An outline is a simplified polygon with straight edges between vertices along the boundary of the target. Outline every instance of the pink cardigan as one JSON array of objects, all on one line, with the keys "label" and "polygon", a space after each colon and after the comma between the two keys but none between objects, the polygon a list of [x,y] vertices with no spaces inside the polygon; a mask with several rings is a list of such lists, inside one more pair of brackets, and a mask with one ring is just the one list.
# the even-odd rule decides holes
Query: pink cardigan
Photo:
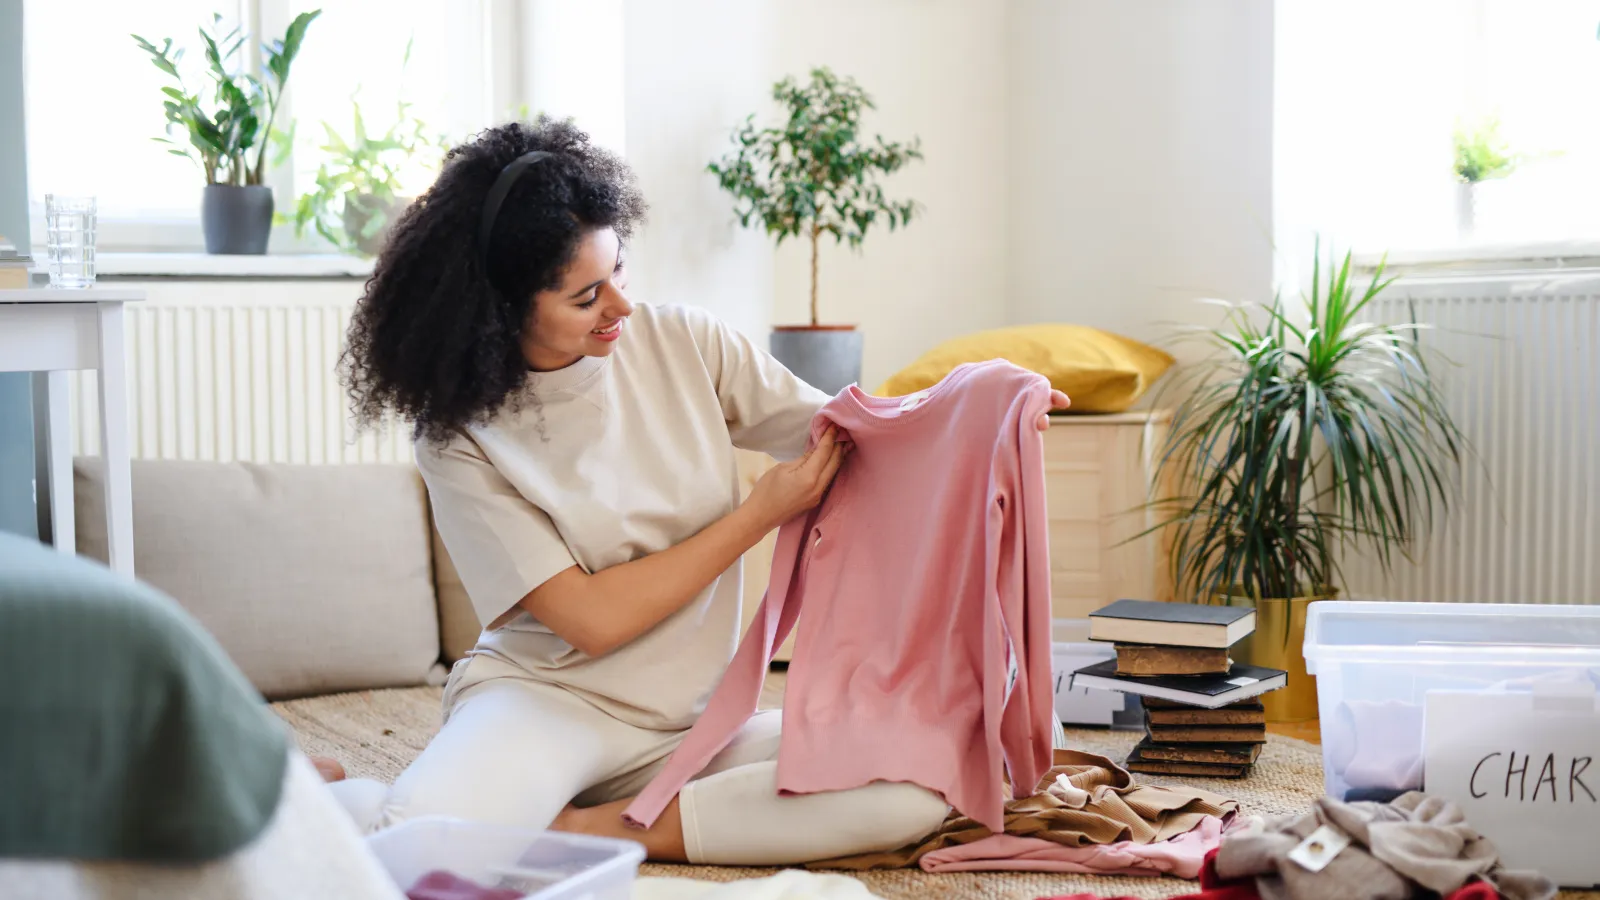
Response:
[{"label": "pink cardigan", "polygon": [[1003,361],[961,365],[931,389],[906,398],[878,398],[850,386],[824,406],[812,422],[812,444],[831,421],[855,444],[822,505],[780,528],[768,591],[749,630],[706,709],[662,771],[623,813],[629,823],[646,828],[752,715],[770,659],[805,609],[788,678],[776,783],[782,795],[842,790],[881,780],[913,783],[938,792],[956,809],[997,832],[1003,830],[1002,764],[1015,785],[1037,785],[1052,758],[1051,605],[1042,443],[1036,420],[1051,408],[1048,380]]}]

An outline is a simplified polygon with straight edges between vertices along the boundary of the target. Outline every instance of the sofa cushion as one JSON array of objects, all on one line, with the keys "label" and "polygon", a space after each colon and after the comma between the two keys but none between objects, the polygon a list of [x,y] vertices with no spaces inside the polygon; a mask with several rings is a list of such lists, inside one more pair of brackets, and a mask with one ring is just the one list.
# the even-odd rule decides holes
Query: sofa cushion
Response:
[{"label": "sofa cushion", "polygon": [[441,537],[429,521],[433,549],[435,590],[437,596],[440,637],[444,662],[455,663],[475,647],[482,630],[477,614]]},{"label": "sofa cushion", "polygon": [[[421,477],[412,465],[275,465],[173,461],[134,461],[132,468],[135,576],[171,595],[209,630],[260,692],[275,697],[424,683],[440,656],[439,628],[432,576],[429,516]],[[100,459],[86,457],[74,466],[78,552],[103,561],[107,558]]]}]

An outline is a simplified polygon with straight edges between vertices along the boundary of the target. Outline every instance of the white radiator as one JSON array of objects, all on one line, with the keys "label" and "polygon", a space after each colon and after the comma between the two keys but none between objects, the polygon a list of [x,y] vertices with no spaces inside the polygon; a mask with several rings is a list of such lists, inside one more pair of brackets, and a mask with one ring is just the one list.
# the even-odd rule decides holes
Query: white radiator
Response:
[{"label": "white radiator", "polygon": [[[132,454],[134,458],[302,463],[392,462],[412,459],[409,434],[403,424],[387,423],[383,429],[356,434],[335,369],[353,304],[336,302],[230,305],[205,302],[173,304],[153,302],[129,305],[127,327]],[[72,375],[74,453],[95,456],[99,447],[96,376],[92,371]]]},{"label": "white radiator", "polygon": [[1417,321],[1434,327],[1422,333],[1423,342],[1448,358],[1435,369],[1457,422],[1474,451],[1464,466],[1459,502],[1426,547],[1419,548],[1415,566],[1398,557],[1390,578],[1370,563],[1347,562],[1346,579],[1352,596],[1423,601],[1563,603],[1600,603],[1600,418],[1600,272],[1593,269],[1450,277],[1407,278],[1395,284],[1382,296],[1374,317],[1389,322]]}]

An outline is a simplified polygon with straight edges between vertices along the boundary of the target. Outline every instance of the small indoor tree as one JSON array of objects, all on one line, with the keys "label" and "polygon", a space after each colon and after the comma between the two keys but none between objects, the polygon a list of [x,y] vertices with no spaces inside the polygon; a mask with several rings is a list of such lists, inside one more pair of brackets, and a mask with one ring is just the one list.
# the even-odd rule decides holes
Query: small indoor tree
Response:
[{"label": "small indoor tree", "polygon": [[824,390],[835,391],[860,378],[860,337],[847,326],[821,326],[818,302],[819,245],[824,234],[857,250],[873,226],[885,223],[891,230],[909,223],[920,209],[915,200],[890,200],[878,180],[921,158],[920,141],[892,142],[863,136],[862,114],[876,105],[853,79],[836,75],[827,68],[815,68],[804,85],[789,77],[775,84],[772,95],[787,115],[777,126],[758,127],[752,114],[734,134],[734,150],[708,166],[723,189],[734,196],[736,213],[742,226],[757,224],[780,245],[790,237],[810,241],[810,326],[781,329],[773,337],[773,353],[799,375]]},{"label": "small indoor tree", "polygon": [[885,141],[880,135],[867,142],[862,138],[862,112],[877,108],[868,94],[851,78],[838,76],[826,67],[814,69],[807,85],[786,77],[774,86],[772,96],[788,114],[781,125],[758,128],[752,114],[734,135],[735,150],[707,167],[736,199],[736,213],[745,228],[757,221],[780,244],[789,237],[809,239],[811,256],[810,313],[812,326],[818,325],[818,254],[820,238],[825,234],[858,249],[872,226],[882,221],[891,229],[908,224],[920,209],[915,200],[888,200],[877,180],[922,157],[919,138],[906,143]]}]

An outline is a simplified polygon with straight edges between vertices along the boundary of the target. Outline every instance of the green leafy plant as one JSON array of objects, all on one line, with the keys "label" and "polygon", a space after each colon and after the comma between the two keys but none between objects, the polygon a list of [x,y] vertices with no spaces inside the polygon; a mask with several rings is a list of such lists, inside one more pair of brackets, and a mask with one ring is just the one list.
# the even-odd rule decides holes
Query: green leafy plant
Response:
[{"label": "green leafy plant", "polygon": [[736,212],[743,227],[757,221],[781,245],[788,237],[808,238],[811,247],[810,324],[818,325],[818,244],[823,233],[858,249],[873,225],[885,221],[891,230],[910,223],[921,207],[914,200],[889,201],[877,180],[922,157],[919,140],[887,143],[880,135],[869,142],[862,138],[862,112],[876,108],[868,94],[851,78],[837,76],[827,68],[816,68],[805,85],[787,77],[773,87],[772,98],[788,112],[783,124],[759,129],[752,114],[734,134],[735,150],[707,166],[722,187],[736,198]]},{"label": "green leafy plant", "polygon": [[1342,549],[1371,550],[1386,571],[1396,551],[1405,555],[1452,503],[1465,443],[1430,372],[1419,337],[1423,326],[1364,322],[1362,313],[1388,286],[1381,264],[1365,287],[1352,282],[1348,253],[1337,267],[1331,255],[1324,273],[1319,245],[1310,296],[1291,306],[1276,298],[1266,306],[1229,306],[1224,324],[1198,333],[1214,352],[1179,382],[1192,391],[1176,410],[1157,481],[1177,492],[1152,503],[1170,516],[1152,531],[1171,528],[1173,574],[1181,598],[1204,602],[1245,595],[1255,601],[1318,595],[1340,584],[1339,562]]},{"label": "green leafy plant", "polygon": [[1505,177],[1513,173],[1523,160],[1519,155],[1513,154],[1499,132],[1498,119],[1486,118],[1470,127],[1458,126],[1453,136],[1455,158],[1454,173],[1461,183],[1474,184],[1488,180]]},{"label": "green leafy plant", "polygon": [[369,134],[359,102],[352,98],[352,130],[348,140],[329,124],[322,122],[327,141],[319,148],[328,156],[318,167],[314,189],[300,196],[293,219],[298,237],[309,227],[344,252],[370,257],[376,253],[382,238],[401,210],[402,172],[420,154],[432,153],[442,158],[447,145],[444,137],[410,114],[411,104],[399,101],[393,124],[382,135]]},{"label": "green leafy plant", "polygon": [[[169,152],[194,160],[204,171],[207,184],[260,185],[264,178],[268,145],[293,61],[300,51],[308,27],[322,12],[318,10],[297,15],[282,38],[261,44],[263,69],[260,78],[245,71],[245,48],[249,38],[239,27],[219,36],[223,19],[214,15],[212,29],[199,28],[206,64],[203,74],[210,87],[191,89],[180,68],[185,51],[167,37],[159,47],[139,35],[130,35],[142,50],[149,54],[154,65],[175,80],[176,86],[163,87],[167,137],[155,140],[171,145]],[[187,146],[171,139],[175,131],[187,132]]]}]

